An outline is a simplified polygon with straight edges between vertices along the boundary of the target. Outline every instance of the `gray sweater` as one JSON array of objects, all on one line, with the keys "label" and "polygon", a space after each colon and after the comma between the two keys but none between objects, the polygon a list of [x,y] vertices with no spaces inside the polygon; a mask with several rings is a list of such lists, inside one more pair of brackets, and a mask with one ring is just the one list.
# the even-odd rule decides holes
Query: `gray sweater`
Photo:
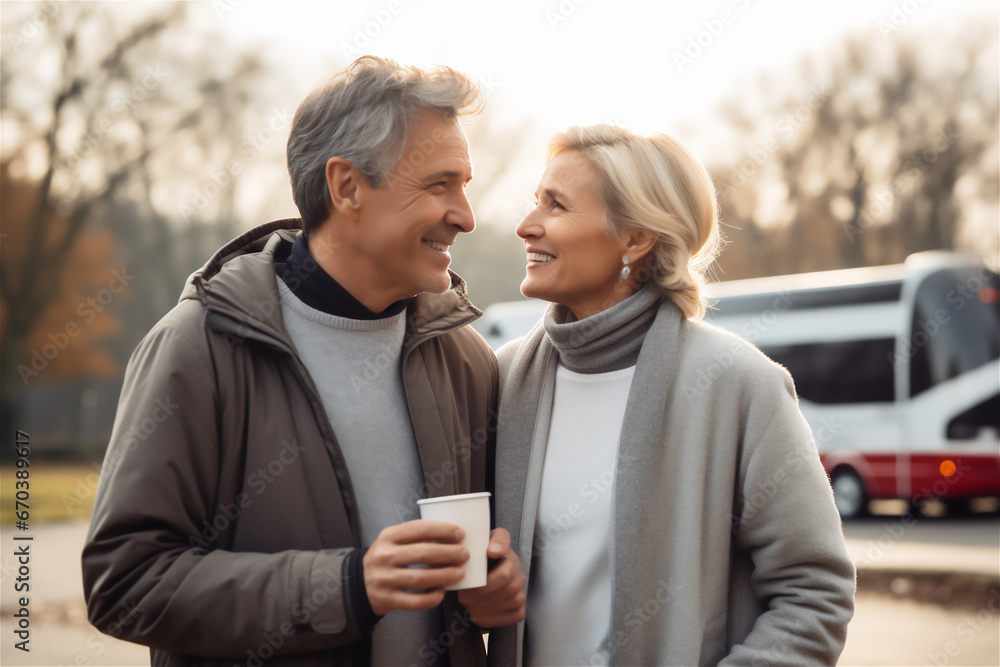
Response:
[{"label": "gray sweater", "polygon": [[[606,647],[612,665],[834,664],[842,649],[853,610],[855,571],[845,547],[840,522],[810,429],[800,413],[791,377],[747,342],[704,323],[686,320],[672,303],[652,304],[656,316],[642,343],[627,404],[615,475],[612,621]],[[553,378],[560,355],[541,325],[499,351],[502,387],[496,465],[496,523],[511,529],[512,543],[530,580],[534,521],[552,401]],[[580,344],[615,331],[646,312],[639,294],[586,322]],[[494,665],[518,664],[523,660],[524,623],[490,633],[489,660]],[[603,326],[600,319],[617,317],[623,320]]]},{"label": "gray sweater", "polygon": [[[359,509],[363,543],[369,546],[385,527],[419,518],[417,500],[423,497],[423,475],[407,407],[400,370],[400,353],[405,330],[406,311],[385,319],[359,320],[335,316],[310,307],[295,296],[282,280],[278,280],[284,324],[319,393],[349,469]],[[442,630],[440,609],[416,612],[401,610],[390,612],[374,626],[372,642],[372,665],[425,664],[421,651],[429,638],[437,638]]]}]

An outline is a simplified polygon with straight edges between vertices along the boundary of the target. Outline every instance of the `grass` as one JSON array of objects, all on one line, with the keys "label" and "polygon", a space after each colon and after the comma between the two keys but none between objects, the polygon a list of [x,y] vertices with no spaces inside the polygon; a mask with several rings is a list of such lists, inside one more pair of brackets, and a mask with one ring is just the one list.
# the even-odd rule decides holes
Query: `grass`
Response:
[{"label": "grass", "polygon": [[[29,469],[28,485],[28,496],[29,527],[39,523],[90,518],[99,475],[99,464],[40,461],[35,461]],[[0,523],[7,525],[17,522],[16,511],[25,509],[16,505],[17,482],[15,466],[5,465],[0,468]]]}]

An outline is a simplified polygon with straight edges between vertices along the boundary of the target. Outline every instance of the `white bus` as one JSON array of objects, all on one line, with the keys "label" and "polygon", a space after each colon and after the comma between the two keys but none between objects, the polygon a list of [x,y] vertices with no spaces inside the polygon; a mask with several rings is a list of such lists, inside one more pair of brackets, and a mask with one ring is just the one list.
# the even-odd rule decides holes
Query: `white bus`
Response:
[{"label": "white bus", "polygon": [[816,434],[821,458],[832,483],[837,506],[844,518],[863,514],[872,499],[903,499],[918,506],[935,499],[956,510],[975,497],[1000,497],[1000,309],[997,273],[950,253],[916,253],[900,265],[823,272],[719,283],[708,289],[714,306],[705,320],[742,336],[789,370],[794,379],[803,412]]},{"label": "white bus", "polygon": [[525,300],[495,303],[486,308],[482,317],[471,325],[481,334],[494,351],[500,348],[503,344],[528,333],[531,329],[541,318],[549,304],[547,302],[535,299],[525,299]]}]

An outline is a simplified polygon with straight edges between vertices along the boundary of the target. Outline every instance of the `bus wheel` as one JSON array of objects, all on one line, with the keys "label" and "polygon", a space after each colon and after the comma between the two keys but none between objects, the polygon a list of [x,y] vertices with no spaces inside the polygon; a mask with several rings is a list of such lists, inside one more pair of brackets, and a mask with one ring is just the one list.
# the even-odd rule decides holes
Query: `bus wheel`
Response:
[{"label": "bus wheel", "polygon": [[968,516],[973,514],[972,503],[971,505],[970,499],[964,498],[944,501],[946,509],[947,516],[952,518]]},{"label": "bus wheel", "polygon": [[865,514],[867,507],[867,500],[865,488],[859,476],[852,470],[844,470],[835,473],[831,479],[836,506],[842,518],[854,518]]}]

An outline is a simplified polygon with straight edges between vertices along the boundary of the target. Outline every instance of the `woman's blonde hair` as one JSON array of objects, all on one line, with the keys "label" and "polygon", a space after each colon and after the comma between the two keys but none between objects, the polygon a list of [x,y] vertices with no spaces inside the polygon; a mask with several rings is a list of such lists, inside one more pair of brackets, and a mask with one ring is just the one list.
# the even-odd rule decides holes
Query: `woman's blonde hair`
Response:
[{"label": "woman's blonde hair", "polygon": [[572,127],[554,137],[550,143],[548,160],[565,151],[577,151],[595,167],[600,178],[607,230],[614,237],[629,229],[644,229],[657,235],[646,265],[637,275],[641,282],[654,281],[688,318],[698,319],[704,315],[705,307],[701,294],[705,272],[718,253],[720,244],[717,203],[714,185],[705,167],[679,142],[663,134],[641,136],[619,127],[608,125],[596,125],[585,127]]}]

